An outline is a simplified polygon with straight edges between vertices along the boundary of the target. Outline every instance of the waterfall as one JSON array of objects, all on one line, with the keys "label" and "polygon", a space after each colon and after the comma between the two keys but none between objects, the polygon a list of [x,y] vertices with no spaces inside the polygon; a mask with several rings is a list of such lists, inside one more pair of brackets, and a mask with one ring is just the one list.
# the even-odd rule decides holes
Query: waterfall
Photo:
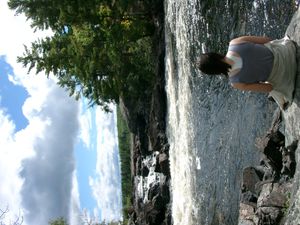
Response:
[{"label": "waterfall", "polygon": [[[233,90],[226,79],[221,77],[211,77],[203,75],[197,70],[194,63],[201,52],[208,50],[226,51],[228,40],[242,34],[267,35],[273,38],[278,38],[284,35],[285,30],[293,13],[293,6],[290,1],[241,1],[167,0],[165,4],[166,56],[166,89],[168,101],[167,132],[170,145],[170,159],[172,195],[172,209],[174,225],[216,225],[220,224],[227,225],[237,224],[242,169],[247,166],[256,165],[259,159],[259,154],[255,146],[255,140],[267,131],[271,123],[273,111],[276,106],[267,100],[266,95],[244,92]],[[285,13],[286,17],[274,16]]]}]

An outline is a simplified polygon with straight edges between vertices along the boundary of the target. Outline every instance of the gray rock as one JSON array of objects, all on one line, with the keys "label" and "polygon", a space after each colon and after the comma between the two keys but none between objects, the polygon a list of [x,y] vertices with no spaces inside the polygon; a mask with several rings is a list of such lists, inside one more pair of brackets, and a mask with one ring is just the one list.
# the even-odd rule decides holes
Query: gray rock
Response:
[{"label": "gray rock", "polygon": [[255,222],[254,222],[250,220],[243,220],[239,221],[239,224],[237,225],[255,225]]},{"label": "gray rock", "polygon": [[163,153],[159,154],[157,159],[159,167],[160,172],[167,176],[171,175],[170,174],[170,171],[169,158],[167,154],[166,153]]},{"label": "gray rock", "polygon": [[[298,72],[297,73],[295,89],[294,98],[292,105],[284,112],[283,111],[283,116],[285,124],[285,128],[286,142],[288,145],[292,144],[294,140],[300,140],[300,78],[300,53],[299,49],[300,41],[300,10],[298,9],[293,18],[286,32],[289,37],[296,42],[298,46],[297,51]],[[290,199],[289,208],[285,217],[285,225],[299,225],[300,223],[300,172],[300,168],[298,165],[295,169],[295,173],[293,183]],[[296,164],[299,165],[300,161],[300,152],[298,147],[295,152]]]},{"label": "gray rock", "polygon": [[258,207],[271,207],[284,208],[287,203],[288,199],[287,193],[291,192],[290,191],[290,185],[288,184],[271,183],[267,184],[264,184],[262,190],[262,191],[258,199],[257,204]]},{"label": "gray rock", "polygon": [[[255,167],[248,167],[243,170],[242,184],[239,217],[239,225],[247,224],[256,225],[277,225],[282,222],[283,216],[287,209],[289,202],[289,194],[291,191],[291,182],[288,181],[293,177],[293,166],[295,167],[294,153],[297,146],[297,142],[293,142],[293,144],[287,147],[284,146],[284,140],[285,138],[279,130],[281,120],[274,120],[268,133],[264,137],[259,140],[260,148],[264,156],[259,166]],[[275,112],[275,118],[278,118],[278,112]],[[280,172],[279,168],[283,168]]]},{"label": "gray rock", "polygon": [[254,167],[248,167],[243,170],[242,187],[242,192],[247,191],[252,191],[250,192],[255,193],[255,187],[256,183],[260,182],[262,179],[261,175],[260,177],[257,171]]},{"label": "gray rock", "polygon": [[262,207],[258,209],[257,213],[259,220],[257,224],[258,225],[279,225],[281,218],[282,220],[283,212],[279,209],[281,208],[271,207]]},{"label": "gray rock", "polygon": [[238,225],[256,225],[258,220],[258,218],[255,213],[256,212],[256,208],[247,204],[240,203],[239,216],[239,221]]},{"label": "gray rock", "polygon": [[298,143],[298,141],[294,141],[291,145],[286,148],[282,148],[283,163],[283,167],[281,171],[281,174],[283,174],[290,178],[294,177],[296,166],[295,151],[297,147]]}]

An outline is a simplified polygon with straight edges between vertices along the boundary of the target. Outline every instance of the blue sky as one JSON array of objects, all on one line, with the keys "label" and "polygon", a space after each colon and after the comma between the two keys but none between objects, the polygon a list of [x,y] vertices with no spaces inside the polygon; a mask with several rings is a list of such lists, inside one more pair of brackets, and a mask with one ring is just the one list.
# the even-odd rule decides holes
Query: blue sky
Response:
[{"label": "blue sky", "polygon": [[23,53],[24,45],[46,35],[51,35],[51,32],[34,34],[24,16],[14,16],[14,12],[7,9],[7,0],[0,0],[0,146],[0,209],[9,208],[9,213],[6,218],[8,220],[20,214],[24,217],[24,225],[38,224],[42,225],[51,219],[61,216],[69,218],[72,225],[80,224],[80,219],[83,213],[92,218],[109,220],[120,219],[121,213],[120,169],[119,162],[115,113],[105,114],[99,107],[88,108],[87,100],[76,101],[57,85],[54,78],[47,79],[44,75],[27,74],[27,70],[16,62],[16,58]]},{"label": "blue sky", "polygon": [[0,56],[0,75],[1,73],[0,82],[0,97],[1,95],[0,107],[5,109],[7,114],[12,116],[10,117],[14,118],[18,118],[15,121],[16,127],[16,131],[20,130],[26,127],[28,123],[27,119],[24,116],[21,109],[24,102],[28,95],[25,89],[19,86],[15,85],[10,81],[8,76],[9,74],[13,74],[13,68],[7,63],[5,58],[4,56]]}]

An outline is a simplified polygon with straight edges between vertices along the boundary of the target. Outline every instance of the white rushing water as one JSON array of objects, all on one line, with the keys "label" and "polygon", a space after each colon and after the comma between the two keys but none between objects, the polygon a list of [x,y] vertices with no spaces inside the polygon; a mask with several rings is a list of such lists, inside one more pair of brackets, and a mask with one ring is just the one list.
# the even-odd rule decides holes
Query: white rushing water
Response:
[{"label": "white rushing water", "polygon": [[[187,41],[187,28],[184,24],[184,18],[183,16],[186,2],[178,2],[175,1],[168,4],[166,12],[170,13],[173,16],[167,17],[171,30],[175,31],[175,41],[167,40],[166,57],[166,74],[169,75],[167,79],[166,88],[168,95],[168,106],[169,110],[168,119],[168,132],[170,147],[170,165],[172,177],[172,183],[173,197],[172,210],[176,224],[194,224],[197,211],[194,209],[193,198],[194,187],[193,182],[195,175],[194,171],[196,155],[194,150],[190,148],[193,134],[193,127],[190,126],[191,121],[189,115],[191,111],[191,104],[189,104],[191,97],[191,93],[188,82],[189,83],[188,74],[190,74],[189,67],[188,47],[189,43]],[[201,167],[199,159],[196,167],[200,169]],[[176,60],[175,58],[176,52],[173,51],[179,51]]]},{"label": "white rushing water", "polygon": [[144,159],[142,160],[142,164],[149,168],[149,173],[147,177],[139,176],[135,176],[135,180],[134,180],[136,188],[137,187],[135,191],[136,191],[135,196],[140,199],[142,199],[145,204],[148,200],[148,193],[151,187],[157,183],[159,183],[162,175],[159,173],[155,172],[156,158],[156,157],[159,153],[158,152],[154,152],[153,154],[148,156]]}]

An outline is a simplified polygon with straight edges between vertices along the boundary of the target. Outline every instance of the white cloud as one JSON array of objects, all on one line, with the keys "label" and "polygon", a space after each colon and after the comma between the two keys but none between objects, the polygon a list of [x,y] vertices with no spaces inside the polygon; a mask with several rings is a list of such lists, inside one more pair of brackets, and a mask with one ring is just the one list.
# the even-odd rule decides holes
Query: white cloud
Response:
[{"label": "white cloud", "polygon": [[80,204],[80,197],[78,183],[77,176],[77,172],[76,169],[73,173],[72,182],[71,204],[70,213],[70,224],[75,225],[80,225],[80,223],[82,215]]},{"label": "white cloud", "polygon": [[0,208],[4,208],[8,205],[12,217],[21,210],[24,215],[24,225],[39,224],[47,224],[49,219],[53,219],[59,216],[68,217],[71,210],[71,205],[78,208],[78,196],[76,196],[76,188],[71,191],[74,183],[73,174],[75,166],[73,155],[73,151],[79,129],[78,114],[78,103],[69,97],[64,90],[56,85],[54,79],[48,79],[43,75],[27,74],[27,70],[15,61],[24,51],[23,45],[34,41],[39,36],[48,35],[52,32],[34,34],[26,20],[23,16],[14,17],[14,12],[8,9],[6,0],[0,0],[0,28],[2,32],[0,36],[0,55],[5,55],[6,61],[14,68],[14,75],[10,74],[9,79],[12,83],[23,86],[28,92],[28,97],[23,106],[23,114],[28,120],[28,126],[16,133],[13,121],[0,108],[0,141],[1,145],[0,154]]},{"label": "white cloud", "polygon": [[[17,214],[21,208],[24,213],[25,224],[46,224],[51,219],[61,216],[68,218],[71,209],[69,205],[77,204],[77,202],[71,202],[72,196],[73,172],[75,167],[73,153],[79,126],[78,117],[78,104],[51,80],[46,80],[48,87],[46,94],[43,84],[32,92],[27,86],[28,92],[32,94],[26,101],[25,105],[26,111],[25,115],[29,122],[28,126],[15,134],[15,126],[8,116],[1,111],[0,116],[0,141],[1,145],[0,156],[0,200],[2,209],[7,204],[12,214]],[[21,173],[21,178],[17,175]]]},{"label": "white cloud", "polygon": [[34,156],[34,144],[37,139],[43,138],[43,135],[46,125],[50,123],[46,121],[41,118],[37,117],[31,117],[30,122],[26,128],[16,133],[15,130],[15,124],[3,110],[4,109],[0,109],[0,141],[1,145],[0,156],[0,201],[1,203],[0,208],[3,209],[7,206],[9,207],[10,214],[7,218],[8,220],[12,219],[19,214],[20,210],[23,211],[21,204],[22,198],[20,191],[22,187],[23,181],[18,175],[21,169],[22,160],[26,158]]},{"label": "white cloud", "polygon": [[101,210],[101,219],[108,221],[114,220],[118,220],[122,217],[122,213],[120,179],[120,172],[118,150],[117,138],[116,123],[116,116],[114,112],[109,114],[97,109],[96,114],[96,121],[98,133],[97,138],[97,152],[96,177],[90,177],[89,182],[91,187],[93,191],[94,196],[98,206]]},{"label": "white cloud", "polygon": [[88,107],[85,101],[81,101],[80,108],[80,115],[79,119],[80,123],[80,132],[79,137],[85,145],[86,147],[86,149],[91,149],[91,136],[90,136],[92,124],[92,117],[91,110],[88,109],[87,107]]},{"label": "white cloud", "polygon": [[4,210],[7,206],[11,212],[6,217],[7,221],[13,219],[14,215],[20,210],[19,205],[20,207],[21,198],[18,192],[22,184],[22,180],[16,175],[19,171],[20,165],[20,159],[22,152],[20,148],[16,148],[14,141],[14,133],[15,125],[0,108],[0,141],[1,145],[0,158],[0,180],[1,184],[0,189],[0,209]]},{"label": "white cloud", "polygon": [[68,217],[70,209],[71,194],[72,186],[72,178],[75,167],[74,154],[74,149],[79,125],[77,117],[78,115],[78,106],[75,100],[69,98],[66,92],[53,83],[48,86],[50,91],[46,96],[39,109],[33,107],[33,112],[29,112],[29,124],[35,117],[43,120],[45,127],[41,136],[33,141],[33,146],[35,154],[33,157],[26,159],[22,161],[22,170],[20,174],[24,181],[21,191],[22,197],[22,205],[27,211],[25,215],[26,222],[30,224],[47,224],[48,220],[62,216]]}]

